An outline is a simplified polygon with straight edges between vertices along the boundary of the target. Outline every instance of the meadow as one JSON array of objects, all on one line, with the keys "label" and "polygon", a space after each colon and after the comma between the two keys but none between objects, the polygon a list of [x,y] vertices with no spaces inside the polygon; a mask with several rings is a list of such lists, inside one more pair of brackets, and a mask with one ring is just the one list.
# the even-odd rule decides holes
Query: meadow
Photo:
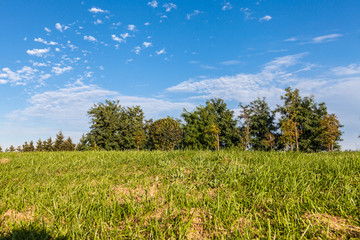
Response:
[{"label": "meadow", "polygon": [[360,152],[340,152],[309,154],[305,153],[257,152],[229,150],[220,152],[204,151],[176,151],[162,152],[158,151],[88,152],[64,152],[0,153],[0,239],[360,239]]}]

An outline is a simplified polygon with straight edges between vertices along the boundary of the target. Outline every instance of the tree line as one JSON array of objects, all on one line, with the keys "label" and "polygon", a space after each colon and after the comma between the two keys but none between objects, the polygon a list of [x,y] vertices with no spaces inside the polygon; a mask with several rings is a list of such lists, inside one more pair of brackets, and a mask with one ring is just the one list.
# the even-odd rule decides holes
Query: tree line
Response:
[{"label": "tree line", "polygon": [[328,112],[325,102],[317,103],[313,96],[302,98],[298,89],[293,90],[289,86],[281,98],[282,104],[271,110],[265,98],[259,98],[246,105],[239,104],[240,114],[236,117],[234,112],[228,108],[224,100],[217,98],[206,101],[205,105],[197,106],[192,112],[184,109],[180,120],[169,117],[156,120],[146,120],[143,111],[139,106],[127,107],[121,106],[119,101],[111,101],[107,100],[103,103],[94,104],[87,113],[90,118],[90,131],[82,136],[77,145],[73,144],[70,137],[65,139],[61,132],[58,133],[54,142],[50,138],[45,141],[38,140],[36,147],[33,142],[26,143],[16,151],[45,151],[128,150],[132,149],[147,150],[196,149],[194,150],[210,149],[217,150],[237,147],[243,150],[270,151],[275,150],[283,150],[308,152],[331,151],[340,149],[339,143],[342,133],[339,129],[342,127],[336,115]]}]

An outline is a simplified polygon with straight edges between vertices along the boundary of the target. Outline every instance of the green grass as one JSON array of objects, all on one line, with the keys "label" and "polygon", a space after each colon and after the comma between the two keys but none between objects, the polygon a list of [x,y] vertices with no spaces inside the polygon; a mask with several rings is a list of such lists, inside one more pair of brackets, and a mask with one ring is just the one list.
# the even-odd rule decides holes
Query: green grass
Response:
[{"label": "green grass", "polygon": [[0,239],[207,239],[343,239],[360,238],[360,153],[324,153],[314,154],[245,152],[233,151],[210,152],[204,151],[142,152],[128,151],[123,152],[69,152],[47,153],[0,153],[0,159],[10,159],[8,163],[0,163]]}]

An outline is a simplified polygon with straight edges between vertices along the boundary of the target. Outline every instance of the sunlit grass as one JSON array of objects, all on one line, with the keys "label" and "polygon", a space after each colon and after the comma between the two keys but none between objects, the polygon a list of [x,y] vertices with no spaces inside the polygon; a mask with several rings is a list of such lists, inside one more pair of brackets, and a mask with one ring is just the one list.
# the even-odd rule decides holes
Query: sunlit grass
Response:
[{"label": "sunlit grass", "polygon": [[34,239],[211,239],[260,239],[360,238],[360,153],[324,153],[316,154],[244,152],[234,150],[215,152],[202,151],[140,152],[131,151],[117,152],[0,153],[0,159],[9,159],[0,165],[0,239],[21,239],[24,235]]}]

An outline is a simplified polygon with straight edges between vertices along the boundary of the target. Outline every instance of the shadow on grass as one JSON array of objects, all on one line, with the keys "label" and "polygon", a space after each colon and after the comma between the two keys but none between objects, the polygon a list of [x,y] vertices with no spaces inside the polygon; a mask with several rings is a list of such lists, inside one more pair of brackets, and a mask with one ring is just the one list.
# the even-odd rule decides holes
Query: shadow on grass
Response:
[{"label": "shadow on grass", "polygon": [[65,240],[68,238],[64,237],[59,237],[55,238],[48,233],[45,229],[40,229],[36,228],[29,226],[31,227],[22,227],[13,229],[11,232],[4,235],[0,234],[0,240]]}]

